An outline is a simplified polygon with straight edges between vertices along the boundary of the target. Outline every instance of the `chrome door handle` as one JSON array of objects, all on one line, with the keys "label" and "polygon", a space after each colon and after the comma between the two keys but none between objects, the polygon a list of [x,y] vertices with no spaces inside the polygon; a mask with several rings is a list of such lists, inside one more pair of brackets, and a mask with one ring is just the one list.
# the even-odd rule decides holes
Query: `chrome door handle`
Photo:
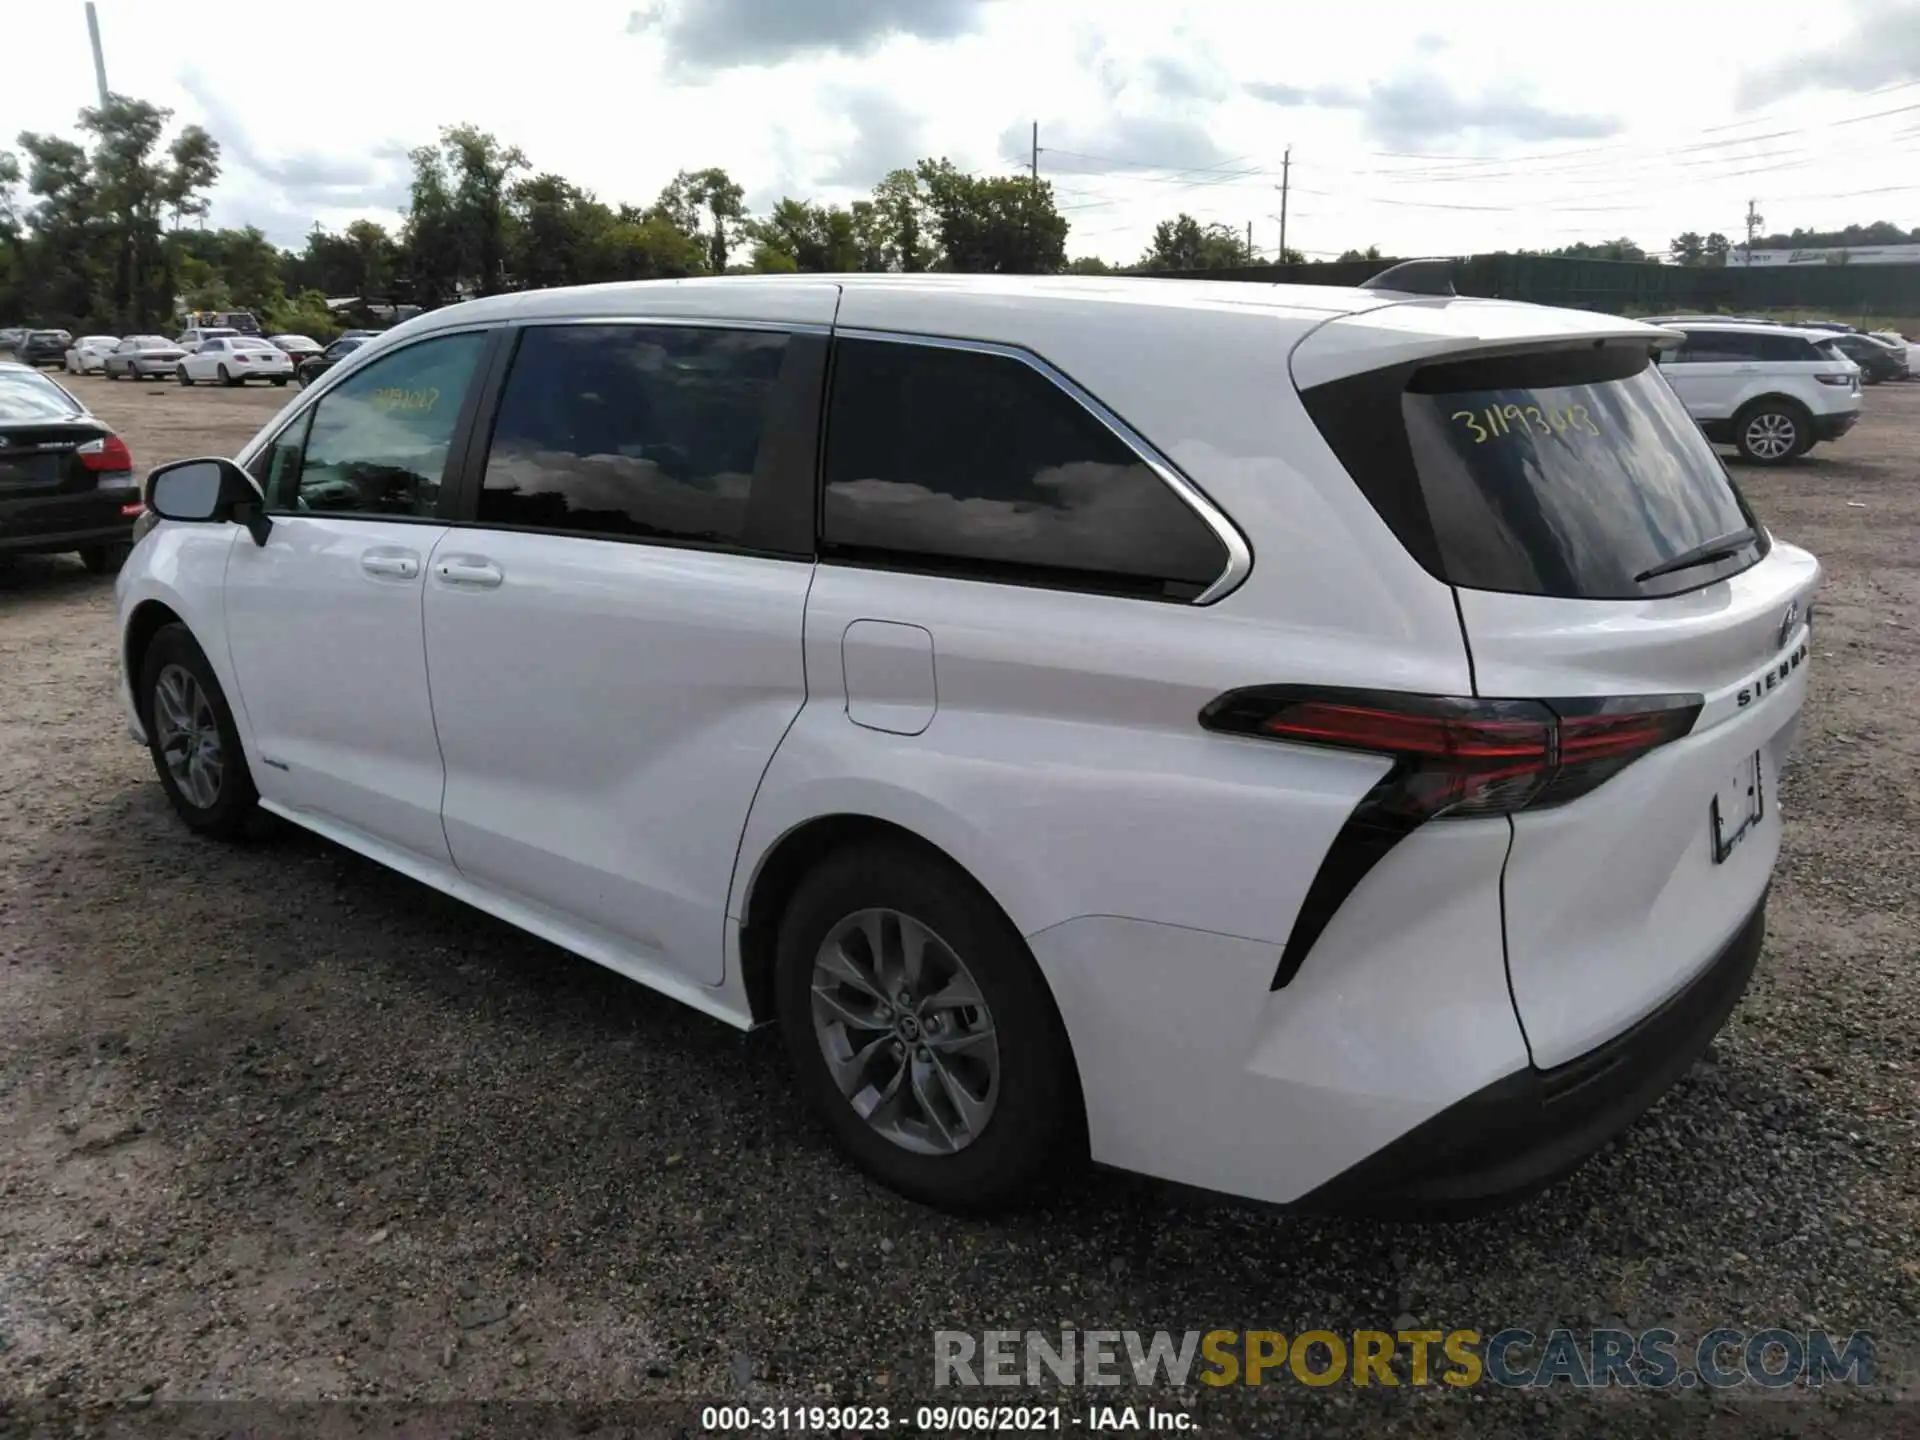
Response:
[{"label": "chrome door handle", "polygon": [[366,574],[411,579],[420,574],[420,561],[416,555],[386,552],[367,552],[361,556],[361,565]]},{"label": "chrome door handle", "polygon": [[503,572],[490,562],[480,558],[448,558],[435,563],[434,572],[443,583],[481,588],[496,588],[503,582]]}]

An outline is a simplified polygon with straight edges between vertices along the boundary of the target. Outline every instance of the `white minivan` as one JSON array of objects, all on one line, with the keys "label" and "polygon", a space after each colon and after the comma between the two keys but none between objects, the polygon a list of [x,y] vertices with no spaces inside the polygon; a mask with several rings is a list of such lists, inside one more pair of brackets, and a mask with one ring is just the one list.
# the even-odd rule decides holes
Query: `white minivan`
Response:
[{"label": "white minivan", "polygon": [[1778,784],[1804,694],[1816,559],[1768,534],[1649,357],[1673,335],[1602,315],[1396,291],[1124,279],[858,275],[639,283],[494,297],[429,313],[373,340],[301,394],[237,457],[163,465],[147,484],[156,523],[118,578],[126,709],[177,812],[196,832],[237,837],[257,805],[736,1026],[779,1025],[801,1090],[851,1157],[905,1194],[960,1208],[1006,1202],[1076,1157],[1262,1201],[1445,1212],[1518,1195],[1566,1171],[1651,1104],[1709,1043],[1755,966],[1781,830]]}]

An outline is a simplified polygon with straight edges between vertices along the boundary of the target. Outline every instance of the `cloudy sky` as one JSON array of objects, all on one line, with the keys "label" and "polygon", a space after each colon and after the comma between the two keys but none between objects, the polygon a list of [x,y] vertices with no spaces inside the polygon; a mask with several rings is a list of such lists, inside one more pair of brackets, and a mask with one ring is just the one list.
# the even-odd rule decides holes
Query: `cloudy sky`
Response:
[{"label": "cloudy sky", "polygon": [[[334,0],[307,6],[219,1],[98,0],[110,84],[207,126],[224,147],[213,224],[257,224],[283,245],[364,214],[394,223],[406,198],[406,151],[449,123],[473,121],[607,200],[649,200],[678,168],[723,165],[762,208],[783,193],[824,202],[854,199],[890,168],[936,154],[973,169],[1024,169],[1037,120],[1041,166],[1072,225],[1069,253],[1136,259],[1155,221],[1181,210],[1246,229],[1264,251],[1276,246],[1283,156],[1291,145],[1288,244],[1312,255],[1372,244],[1399,255],[1558,245],[1628,235],[1655,251],[1684,229],[1740,235],[1750,197],[1772,231],[1879,219],[1920,224],[1920,0],[1614,0],[1610,5],[1411,0],[1191,0],[541,0],[541,4],[456,5],[450,0]],[[8,0],[3,27],[11,64],[0,92],[0,147],[23,129],[66,130],[95,92],[82,0]]]}]

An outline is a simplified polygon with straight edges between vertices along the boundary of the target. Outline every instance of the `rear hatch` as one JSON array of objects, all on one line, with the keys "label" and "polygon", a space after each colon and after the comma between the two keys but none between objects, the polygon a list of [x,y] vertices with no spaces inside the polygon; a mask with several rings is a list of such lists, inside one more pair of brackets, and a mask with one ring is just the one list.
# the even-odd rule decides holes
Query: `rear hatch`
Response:
[{"label": "rear hatch", "polygon": [[1529,702],[1502,713],[1545,718],[1497,774],[1513,838],[1502,883],[1509,982],[1535,1065],[1549,1069],[1592,1049],[1657,1007],[1706,968],[1762,901],[1779,845],[1778,781],[1805,691],[1808,618],[1820,567],[1806,552],[1772,540],[1649,357],[1658,334],[1626,321],[1487,302],[1416,302],[1328,323],[1300,344],[1293,365],[1308,410],[1345,467],[1413,556],[1453,588],[1479,702]]}]

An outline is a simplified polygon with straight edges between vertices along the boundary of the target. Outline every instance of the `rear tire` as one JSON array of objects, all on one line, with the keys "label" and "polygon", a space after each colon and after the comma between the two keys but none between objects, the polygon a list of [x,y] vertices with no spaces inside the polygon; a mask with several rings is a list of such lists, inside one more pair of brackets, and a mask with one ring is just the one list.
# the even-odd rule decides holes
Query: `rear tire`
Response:
[{"label": "rear tire", "polygon": [[225,364],[221,364],[217,368],[218,379],[222,385],[230,388],[239,383],[234,380]]},{"label": "rear tire", "polygon": [[1787,463],[1805,453],[1814,442],[1810,415],[1802,406],[1788,399],[1763,399],[1752,403],[1736,415],[1734,426],[1735,444],[1744,460],[1757,465],[1777,465]]},{"label": "rear tire", "polygon": [[130,544],[120,542],[111,544],[87,547],[78,552],[85,568],[95,575],[117,574],[132,549]]},{"label": "rear tire", "polygon": [[[1022,1198],[1084,1147],[1084,1124],[1070,1048],[1053,1000],[1021,937],[990,899],[966,875],[937,858],[897,845],[869,841],[830,854],[800,882],[781,919],[776,946],[775,992],[779,1023],[800,1087],[844,1153],[884,1184],[926,1204],[957,1211],[992,1210]],[[917,976],[901,962],[917,956]]]},{"label": "rear tire", "polygon": [[272,384],[276,387],[284,388],[288,383],[288,377],[272,377]]},{"label": "rear tire", "polygon": [[195,832],[223,840],[237,839],[246,831],[258,800],[230,708],[212,668],[190,631],[179,622],[163,626],[154,636],[141,663],[138,697],[155,769],[176,813]]},{"label": "rear tire", "polygon": [[176,368],[176,377],[178,384],[182,387],[192,387],[195,382],[183,365]]}]

